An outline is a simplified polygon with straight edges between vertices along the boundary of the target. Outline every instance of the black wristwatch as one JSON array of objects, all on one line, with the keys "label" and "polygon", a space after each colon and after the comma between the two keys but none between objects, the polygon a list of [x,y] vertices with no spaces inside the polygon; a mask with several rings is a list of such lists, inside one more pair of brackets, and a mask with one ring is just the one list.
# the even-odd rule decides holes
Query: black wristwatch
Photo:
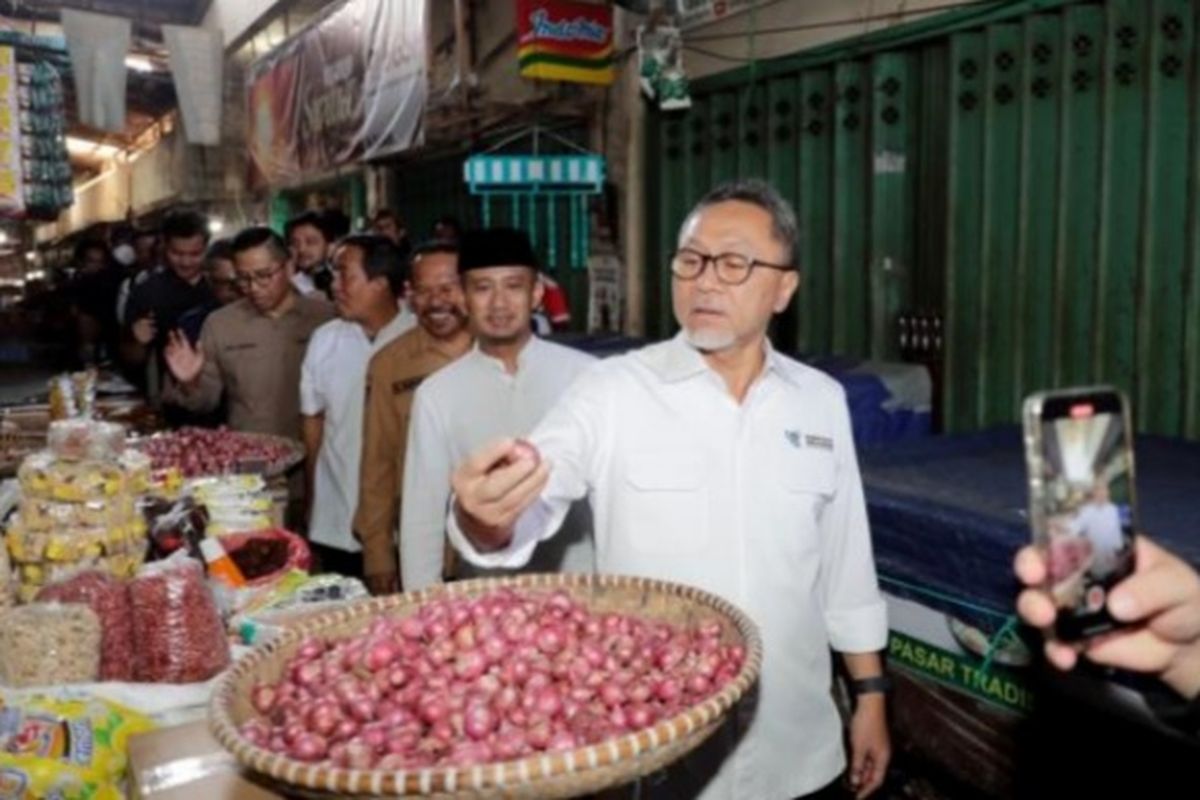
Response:
[{"label": "black wristwatch", "polygon": [[892,682],[889,676],[883,675],[861,679],[851,679],[848,683],[852,694],[856,697],[866,694],[873,694],[877,693],[886,694],[890,692],[892,688]]}]

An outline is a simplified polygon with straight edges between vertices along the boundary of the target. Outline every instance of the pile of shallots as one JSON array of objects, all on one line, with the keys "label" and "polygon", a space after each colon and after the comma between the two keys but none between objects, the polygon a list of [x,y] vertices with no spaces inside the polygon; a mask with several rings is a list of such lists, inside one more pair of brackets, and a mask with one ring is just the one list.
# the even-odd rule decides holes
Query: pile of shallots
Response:
[{"label": "pile of shallots", "polygon": [[304,640],[288,662],[280,682],[255,686],[251,703],[261,715],[242,724],[241,733],[254,744],[299,760],[360,769],[392,769],[472,765],[585,746],[650,726],[706,699],[739,673],[746,655],[743,646],[722,644],[722,624],[714,619],[687,630],[618,613],[594,614],[565,593],[519,593],[505,588],[471,599],[447,599],[431,603],[405,619],[378,618],[363,632],[351,638]]}]

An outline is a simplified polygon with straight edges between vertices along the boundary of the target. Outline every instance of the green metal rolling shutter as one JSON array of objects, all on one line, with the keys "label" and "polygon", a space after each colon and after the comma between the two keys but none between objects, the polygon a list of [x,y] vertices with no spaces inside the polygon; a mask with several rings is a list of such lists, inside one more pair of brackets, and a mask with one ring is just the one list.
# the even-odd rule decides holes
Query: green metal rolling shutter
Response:
[{"label": "green metal rolling shutter", "polygon": [[1141,430],[1200,438],[1200,101],[1200,64],[1195,47],[1200,0],[1110,0],[1098,4],[1030,0],[984,5],[696,82],[693,107],[680,115],[651,114],[648,125],[646,318],[649,335],[666,336],[674,329],[665,259],[687,208],[711,185],[731,177],[767,176],[795,205],[802,225],[802,288],[797,304],[773,330],[778,346],[795,351],[894,359],[896,313],[906,309],[940,310],[946,320],[944,405],[947,428],[962,431],[1017,420],[1021,397],[1036,389],[1089,382],[1115,382],[1134,399]]}]

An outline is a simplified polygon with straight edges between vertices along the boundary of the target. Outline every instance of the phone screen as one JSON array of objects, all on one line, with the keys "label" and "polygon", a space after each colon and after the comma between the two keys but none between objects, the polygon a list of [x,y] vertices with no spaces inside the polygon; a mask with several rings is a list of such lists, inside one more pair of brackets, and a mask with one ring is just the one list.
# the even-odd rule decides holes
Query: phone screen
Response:
[{"label": "phone screen", "polygon": [[1040,536],[1047,555],[1050,591],[1059,609],[1057,631],[1060,638],[1073,639],[1094,635],[1117,627],[1105,609],[1109,590],[1133,571],[1133,536],[1136,529],[1131,439],[1120,395],[1111,390],[1087,394],[1045,397],[1039,427],[1040,492],[1035,492],[1036,518],[1040,519]]}]

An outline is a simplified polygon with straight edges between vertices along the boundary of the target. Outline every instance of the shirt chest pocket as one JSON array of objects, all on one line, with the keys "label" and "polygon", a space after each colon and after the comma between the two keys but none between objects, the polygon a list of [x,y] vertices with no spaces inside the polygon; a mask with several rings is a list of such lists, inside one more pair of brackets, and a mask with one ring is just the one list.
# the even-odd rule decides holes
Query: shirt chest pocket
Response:
[{"label": "shirt chest pocket", "polygon": [[837,466],[834,457],[830,454],[801,451],[793,453],[782,453],[777,460],[777,474],[780,484],[788,493],[812,494],[827,500],[831,498],[835,491]]},{"label": "shirt chest pocket", "polygon": [[781,517],[777,522],[789,529],[796,529],[799,536],[793,541],[802,553],[817,546],[819,539],[819,522],[824,511],[835,495],[837,475],[837,462],[831,453],[805,449],[797,451],[789,449],[778,453],[774,463],[781,501],[778,507]]},{"label": "shirt chest pocket", "polygon": [[697,553],[706,549],[711,534],[708,510],[708,472],[702,455],[697,452],[674,451],[635,453],[628,460],[624,477],[625,488],[617,528],[636,552],[656,556]]}]

